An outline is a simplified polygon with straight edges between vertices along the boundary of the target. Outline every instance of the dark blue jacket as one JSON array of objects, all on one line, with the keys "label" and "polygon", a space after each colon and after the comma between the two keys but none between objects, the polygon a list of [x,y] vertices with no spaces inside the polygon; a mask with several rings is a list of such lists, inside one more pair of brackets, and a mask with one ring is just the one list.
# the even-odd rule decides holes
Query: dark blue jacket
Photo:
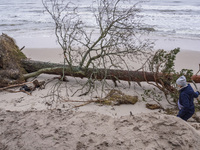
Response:
[{"label": "dark blue jacket", "polygon": [[181,118],[188,114],[189,113],[193,113],[190,115],[194,114],[194,98],[196,98],[200,95],[199,94],[198,92],[194,92],[194,91],[189,83],[188,86],[180,90],[179,99],[179,103],[183,106],[179,112],[177,116]]}]

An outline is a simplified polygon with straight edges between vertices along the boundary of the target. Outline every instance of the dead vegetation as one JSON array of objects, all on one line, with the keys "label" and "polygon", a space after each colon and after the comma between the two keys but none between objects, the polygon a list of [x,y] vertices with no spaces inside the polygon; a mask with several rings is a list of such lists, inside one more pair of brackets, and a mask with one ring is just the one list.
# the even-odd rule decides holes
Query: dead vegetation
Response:
[{"label": "dead vegetation", "polygon": [[158,109],[162,109],[160,108],[164,109],[159,105],[155,104],[151,104],[147,103],[146,106],[146,108],[153,110]]},{"label": "dead vegetation", "polygon": [[24,81],[23,76],[23,75],[25,72],[25,71],[21,65],[20,61],[22,60],[20,59],[25,59],[26,57],[20,50],[19,48],[15,43],[14,39],[13,39],[5,34],[2,34],[0,37],[0,87],[4,87],[9,85],[12,84],[20,83]]},{"label": "dead vegetation", "polygon": [[101,99],[96,101],[96,103],[98,103],[106,105],[113,105],[128,104],[135,104],[138,100],[138,96],[133,96],[127,95],[122,92],[118,90],[113,89],[113,90],[110,91],[105,98]]}]

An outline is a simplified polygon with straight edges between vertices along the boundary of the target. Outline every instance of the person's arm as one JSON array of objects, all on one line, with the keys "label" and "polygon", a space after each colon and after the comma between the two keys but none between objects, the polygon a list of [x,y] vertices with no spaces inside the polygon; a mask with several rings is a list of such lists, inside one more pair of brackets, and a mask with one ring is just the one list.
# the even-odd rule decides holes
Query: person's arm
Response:
[{"label": "person's arm", "polygon": [[194,93],[194,98],[196,98],[200,95],[199,91],[195,92]]},{"label": "person's arm", "polygon": [[179,112],[177,116],[180,117],[184,116],[188,111],[189,109],[190,104],[189,103],[189,96],[186,94],[183,93],[179,96],[181,96],[181,104],[183,107]]}]

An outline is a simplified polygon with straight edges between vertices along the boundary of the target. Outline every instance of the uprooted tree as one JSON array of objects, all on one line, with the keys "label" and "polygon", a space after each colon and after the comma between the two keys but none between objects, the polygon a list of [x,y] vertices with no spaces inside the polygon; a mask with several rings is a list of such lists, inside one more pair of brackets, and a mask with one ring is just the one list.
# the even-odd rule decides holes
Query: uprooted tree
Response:
[{"label": "uprooted tree", "polygon": [[149,56],[146,55],[151,52],[151,43],[146,39],[141,40],[140,36],[145,34],[147,30],[141,30],[140,18],[136,17],[139,10],[136,3],[128,0],[97,0],[93,2],[91,9],[94,17],[89,19],[94,20],[91,29],[87,28],[88,24],[85,20],[81,20],[81,13],[79,13],[79,8],[71,2],[60,0],[42,0],[43,4],[45,8],[52,18],[55,24],[55,33],[57,40],[63,51],[64,58],[64,62],[67,66],[69,72],[83,76],[87,76],[88,80],[85,84],[86,93],[93,89],[94,81],[101,79],[102,89],[106,86],[108,77],[114,81],[120,79],[116,76],[112,76],[108,69],[117,69],[117,75],[121,73],[118,70],[133,70],[132,62],[142,58],[145,59]]},{"label": "uprooted tree", "polygon": [[[133,71],[125,70],[107,69],[107,76],[104,75],[104,69],[96,69],[95,73],[93,72],[93,68],[88,68],[87,74],[83,74],[78,72],[71,72],[70,68],[66,64],[63,68],[63,64],[57,64],[53,63],[30,60],[26,58],[26,57],[20,50],[16,45],[14,40],[8,36],[3,33],[0,37],[0,87],[0,91],[9,87],[13,87],[9,85],[24,83],[27,79],[31,77],[35,77],[43,73],[60,75],[63,76],[63,75],[84,78],[92,78],[100,80],[105,79],[110,79],[114,81],[114,83],[118,80],[122,80],[130,82],[133,81],[138,83],[142,82],[146,82],[154,86],[162,91],[167,96],[171,94],[172,98],[176,94],[175,87],[174,89],[175,80],[179,75],[183,74],[187,76],[189,81],[191,81],[191,77],[196,83],[200,83],[199,81],[200,77],[199,75],[192,75],[190,70],[184,70],[180,73],[176,73],[174,69],[174,62],[176,54],[179,52],[179,49],[175,49],[171,51],[167,52],[163,50],[158,51],[147,60],[140,70]],[[146,90],[146,95],[150,95],[155,97],[153,91]],[[64,67],[64,73],[62,72]],[[77,68],[76,66],[72,66],[73,67]]]},{"label": "uprooted tree", "polygon": [[[176,54],[180,51],[176,49],[169,54],[165,54],[162,50],[152,55],[151,52],[152,44],[150,40],[140,39],[149,31],[141,29],[148,29],[142,26],[141,19],[138,14],[139,10],[138,4],[145,2],[145,1],[136,2],[128,0],[94,0],[91,9],[93,15],[90,19],[95,21],[91,24],[88,25],[86,21],[81,19],[81,14],[79,8],[74,4],[68,1],[62,0],[42,0],[44,7],[52,18],[55,24],[55,33],[58,42],[62,49],[63,49],[64,61],[67,65],[68,73],[71,72],[75,76],[84,77],[86,76],[88,80],[83,87],[88,87],[85,93],[86,94],[92,89],[94,89],[94,84],[96,80],[101,80],[103,90],[105,85],[107,85],[107,79],[112,79],[116,85],[117,80],[135,81],[137,82],[146,81],[148,82],[153,81],[155,82],[154,86],[163,91],[166,96],[170,93],[173,93],[177,90],[173,87],[175,78],[174,62]],[[142,67],[143,71],[129,71],[135,69],[132,62],[139,61],[142,60],[149,60]],[[95,26],[91,30],[86,27],[88,26]],[[148,69],[146,69],[145,65],[149,65]],[[64,70],[62,74],[65,74]]]},{"label": "uprooted tree", "polygon": [[[11,51],[10,55],[12,56],[10,60],[17,62],[14,67],[11,62],[11,70],[8,66],[6,60],[7,54],[0,57],[0,69],[1,73],[0,80],[1,87],[14,83],[18,83],[22,82],[28,78],[37,76],[42,73],[55,74],[60,74],[63,80],[65,76],[71,76],[76,77],[87,78],[87,80],[81,89],[83,94],[86,94],[95,88],[95,82],[100,80],[102,84],[102,91],[107,84],[108,86],[107,79],[113,80],[116,86],[116,81],[122,80],[129,81],[134,81],[140,84],[140,82],[148,82],[165,93],[163,94],[175,93],[174,82],[175,76],[176,74],[173,69],[175,57],[179,50],[178,49],[168,52],[161,50],[153,54],[151,50],[152,46],[151,42],[147,40],[138,38],[147,33],[147,31],[140,25],[140,18],[137,18],[137,13],[139,10],[136,4],[132,4],[132,1],[124,0],[97,0],[91,9],[94,15],[94,24],[95,28],[92,28],[91,31],[85,28],[88,24],[83,22],[79,13],[79,9],[73,3],[62,0],[42,0],[43,4],[48,13],[50,14],[55,24],[55,33],[57,40],[63,51],[64,59],[64,64],[56,64],[44,62],[38,62],[25,59],[18,47],[17,54],[21,56],[15,60]],[[148,60],[141,66],[141,70],[136,70],[132,64],[132,62],[141,61],[143,60]],[[2,41],[7,40],[9,41],[9,45],[13,44],[17,47],[12,39],[4,34],[0,37]],[[2,51],[4,51],[4,46],[5,42],[1,42]],[[24,74],[25,70],[28,74]],[[4,74],[6,71],[6,77]]]}]

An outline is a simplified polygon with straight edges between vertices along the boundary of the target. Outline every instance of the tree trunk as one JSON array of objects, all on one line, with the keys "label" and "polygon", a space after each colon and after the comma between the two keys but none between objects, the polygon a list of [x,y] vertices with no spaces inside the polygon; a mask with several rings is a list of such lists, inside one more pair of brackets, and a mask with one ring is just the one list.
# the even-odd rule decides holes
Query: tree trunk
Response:
[{"label": "tree trunk", "polygon": [[[163,82],[161,78],[165,76],[161,73],[158,74],[150,72],[138,71],[119,70],[113,69],[100,69],[102,68],[95,70],[95,71],[91,68],[88,69],[86,73],[83,69],[83,71],[71,71],[70,67],[65,65],[64,70],[64,75],[66,76],[70,76],[84,78],[84,77],[88,78],[90,77],[101,80],[103,79],[107,79],[111,80],[115,83],[115,87],[117,85],[116,82],[117,81],[121,80],[130,82],[131,81],[136,82],[140,85],[140,82],[156,82],[164,85],[169,91],[174,91],[168,82],[167,84],[168,80]],[[62,75],[63,75],[63,66],[62,64],[52,63],[39,61],[27,60],[27,59],[21,61],[23,67],[29,74],[24,75],[25,80],[26,79],[37,76],[43,73],[49,74]],[[200,75],[194,75],[190,78],[196,83],[200,83]],[[77,69],[76,65],[71,69],[76,70],[78,70]],[[106,75],[105,77],[105,73],[106,71]],[[187,81],[190,82],[192,81]]]},{"label": "tree trunk", "polygon": [[[67,76],[71,76],[83,78],[85,77],[87,78],[92,76],[92,77],[100,80],[104,79],[104,78],[113,80],[114,81],[118,80],[131,81],[139,82],[148,81],[150,82],[151,81],[155,82],[155,74],[150,72],[136,71],[119,70],[111,69],[101,69],[101,68],[94,71],[92,68],[89,68],[86,73],[82,72],[71,72],[69,66],[65,66],[64,71],[65,75]],[[24,74],[25,79],[36,76],[42,73],[53,74],[59,75],[63,75],[63,65],[59,64],[46,62],[29,60],[22,60],[22,64],[24,68],[29,74],[25,75]],[[74,66],[74,70],[76,70],[76,68],[78,67]],[[105,77],[105,71],[107,75]]]}]

